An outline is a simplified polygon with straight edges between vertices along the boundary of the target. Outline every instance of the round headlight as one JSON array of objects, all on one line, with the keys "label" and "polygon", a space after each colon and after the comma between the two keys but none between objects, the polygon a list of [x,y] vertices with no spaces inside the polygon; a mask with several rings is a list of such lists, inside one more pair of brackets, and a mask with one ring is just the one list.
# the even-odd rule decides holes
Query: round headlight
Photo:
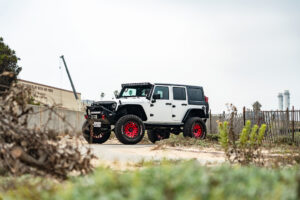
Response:
[{"label": "round headlight", "polygon": [[111,107],[113,108],[111,109],[115,109],[117,105],[117,103],[113,103]]}]

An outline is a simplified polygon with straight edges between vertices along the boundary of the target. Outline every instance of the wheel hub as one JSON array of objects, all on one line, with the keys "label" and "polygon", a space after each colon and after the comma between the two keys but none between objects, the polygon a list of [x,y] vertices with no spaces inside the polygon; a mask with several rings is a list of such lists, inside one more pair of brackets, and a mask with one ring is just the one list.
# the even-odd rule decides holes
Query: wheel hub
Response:
[{"label": "wheel hub", "polygon": [[138,136],[139,131],[139,127],[138,124],[132,121],[127,122],[124,126],[123,131],[126,136],[130,138],[136,138],[134,137]]},{"label": "wheel hub", "polygon": [[195,123],[193,127],[193,133],[195,138],[198,138],[202,136],[203,132],[201,125],[197,123]]}]

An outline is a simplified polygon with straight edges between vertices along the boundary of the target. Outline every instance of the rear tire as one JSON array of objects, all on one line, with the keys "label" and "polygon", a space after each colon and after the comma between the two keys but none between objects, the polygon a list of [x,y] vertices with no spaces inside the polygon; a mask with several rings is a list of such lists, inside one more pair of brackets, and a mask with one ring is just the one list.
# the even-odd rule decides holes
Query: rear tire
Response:
[{"label": "rear tire", "polygon": [[91,143],[96,143],[101,144],[107,141],[109,138],[111,134],[111,130],[110,127],[106,130],[104,131],[99,128],[93,128],[93,136],[94,137],[90,138],[90,129],[91,127],[88,121],[85,121],[82,127],[82,132],[85,139],[88,143],[93,142]]},{"label": "rear tire", "polygon": [[121,143],[126,144],[136,144],[141,141],[144,136],[145,131],[145,127],[143,122],[142,121],[138,116],[134,115],[125,115],[118,120],[115,125],[115,134],[117,138]]},{"label": "rear tire", "polygon": [[198,139],[205,139],[206,135],[206,126],[204,122],[203,122],[201,118],[197,117],[191,117],[193,118],[189,118],[184,125],[183,135],[186,137],[192,137]]}]

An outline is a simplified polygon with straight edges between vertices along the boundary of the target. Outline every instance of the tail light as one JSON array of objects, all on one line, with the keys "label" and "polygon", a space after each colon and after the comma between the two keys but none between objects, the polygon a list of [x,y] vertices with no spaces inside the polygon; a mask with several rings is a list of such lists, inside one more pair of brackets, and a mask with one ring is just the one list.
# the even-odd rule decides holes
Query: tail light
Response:
[{"label": "tail light", "polygon": [[105,115],[102,115],[102,119],[104,120],[105,119]]},{"label": "tail light", "polygon": [[84,115],[84,118],[87,119],[88,119],[88,115]]},{"label": "tail light", "polygon": [[205,102],[208,103],[208,98],[209,97],[205,96]]}]

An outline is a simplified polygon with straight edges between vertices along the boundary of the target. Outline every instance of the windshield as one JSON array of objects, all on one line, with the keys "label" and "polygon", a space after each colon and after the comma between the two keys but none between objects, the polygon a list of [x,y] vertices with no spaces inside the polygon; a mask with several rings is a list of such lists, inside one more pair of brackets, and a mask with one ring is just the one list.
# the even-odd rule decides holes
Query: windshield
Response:
[{"label": "windshield", "polygon": [[151,89],[151,86],[125,86],[127,87],[123,87],[119,96],[120,98],[123,97],[146,97],[149,93]]}]

